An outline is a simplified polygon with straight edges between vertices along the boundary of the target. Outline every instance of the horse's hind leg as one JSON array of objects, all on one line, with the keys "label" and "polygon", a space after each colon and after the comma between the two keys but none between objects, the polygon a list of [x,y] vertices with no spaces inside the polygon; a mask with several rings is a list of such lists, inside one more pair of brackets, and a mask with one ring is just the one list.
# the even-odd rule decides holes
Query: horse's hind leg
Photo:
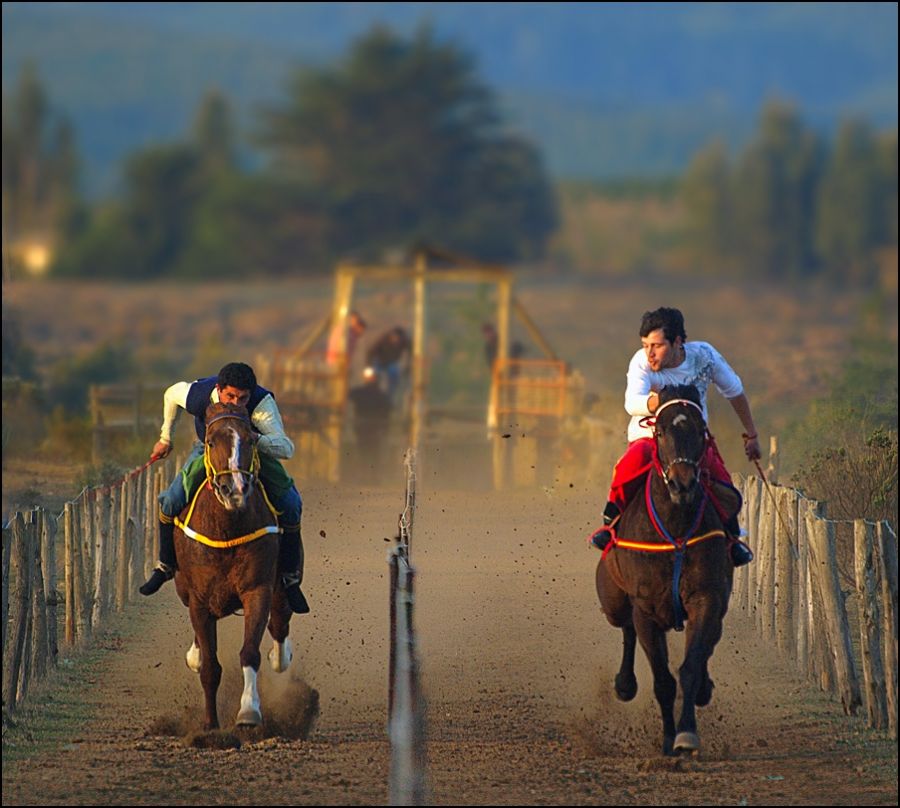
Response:
[{"label": "horse's hind leg", "polygon": [[664,755],[673,755],[675,736],[674,705],[677,688],[676,682],[669,670],[668,652],[665,632],[641,612],[635,608],[633,617],[638,638],[650,663],[654,679],[654,693],[660,708],[663,725],[663,745],[662,750]]},{"label": "horse's hind leg", "polygon": [[268,658],[274,671],[278,673],[286,671],[292,660],[292,643],[288,636],[290,619],[292,613],[281,591],[277,589],[273,596],[272,606],[268,626],[268,630],[274,641],[273,645],[268,654]]},{"label": "horse's hind leg", "polygon": [[713,605],[707,607],[701,607],[696,614],[689,613],[686,641],[685,659],[679,670],[683,701],[674,747],[676,752],[692,752],[699,749],[699,737],[697,733],[695,707],[707,705],[712,693],[712,683],[708,673],[708,661],[722,633],[722,619],[718,616],[721,612]]},{"label": "horse's hind leg", "polygon": [[257,682],[261,656],[259,649],[271,603],[271,588],[262,587],[242,596],[242,603],[244,610],[244,640],[240,653],[240,659],[244,680],[244,687],[241,699],[241,705],[236,720],[238,726],[257,726],[262,723],[262,719]]},{"label": "horse's hind leg", "polygon": [[219,725],[217,714],[216,697],[221,678],[222,669],[217,658],[217,643],[216,620],[204,607],[192,603],[190,607],[190,615],[195,634],[195,641],[199,648],[200,664],[199,673],[204,692],[205,706],[205,730],[217,729]]}]

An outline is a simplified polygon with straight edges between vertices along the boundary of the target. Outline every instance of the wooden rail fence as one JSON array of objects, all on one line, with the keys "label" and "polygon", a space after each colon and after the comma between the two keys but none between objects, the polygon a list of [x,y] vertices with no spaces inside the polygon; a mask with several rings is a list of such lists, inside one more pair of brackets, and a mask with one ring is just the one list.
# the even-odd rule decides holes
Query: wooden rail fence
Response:
[{"label": "wooden rail fence", "polygon": [[765,485],[760,478],[735,475],[734,482],[745,500],[740,522],[749,531],[748,541],[755,555],[754,562],[735,571],[732,605],[751,617],[759,634],[795,664],[800,674],[840,699],[846,714],[855,714],[862,705],[869,727],[887,731],[896,740],[898,711],[897,537],[889,522],[827,520],[824,504],[808,499],[792,488]]},{"label": "wooden rail fence", "polygon": [[157,495],[168,485],[177,467],[171,458],[156,465],[136,468],[115,485],[85,489],[56,516],[38,507],[26,513],[16,512],[2,530],[3,681],[2,685],[4,717],[10,716],[32,687],[57,665],[60,646],[70,648],[87,645],[113,612],[122,612],[137,593],[137,588],[154,566],[157,555]]}]

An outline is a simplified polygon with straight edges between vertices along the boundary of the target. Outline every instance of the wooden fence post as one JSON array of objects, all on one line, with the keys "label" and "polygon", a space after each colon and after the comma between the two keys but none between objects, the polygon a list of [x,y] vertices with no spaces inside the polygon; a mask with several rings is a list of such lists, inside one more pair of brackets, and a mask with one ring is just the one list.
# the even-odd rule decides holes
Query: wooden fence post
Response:
[{"label": "wooden fence post", "polygon": [[44,579],[47,596],[48,648],[51,665],[56,665],[58,658],[58,613],[59,595],[57,589],[56,547],[56,538],[58,531],[57,519],[49,514],[45,514],[41,539],[42,543],[42,561],[44,572]]},{"label": "wooden fence post", "polygon": [[10,570],[13,542],[13,528],[9,524],[3,526],[2,531],[2,650],[5,658],[7,643],[9,616]]},{"label": "wooden fence post", "polygon": [[75,643],[75,636],[74,553],[74,534],[73,503],[67,501],[64,506],[64,535],[65,607],[65,643],[70,646]]},{"label": "wooden fence post", "polygon": [[3,672],[5,676],[3,691],[3,700],[8,712],[14,711],[19,691],[19,683],[27,637],[28,624],[30,617],[30,591],[32,579],[29,567],[29,557],[24,519],[20,513],[16,513],[12,524],[13,541],[11,571],[15,569],[16,595],[12,603],[11,630],[9,642],[4,659]]},{"label": "wooden fence post", "polygon": [[116,610],[119,612],[123,611],[127,602],[127,594],[129,563],[129,554],[127,524],[128,490],[124,480],[120,486],[119,509],[117,527],[118,534],[117,539],[118,552],[116,562],[117,583],[116,588]]},{"label": "wooden fence post", "polygon": [[775,626],[777,644],[780,652],[789,656],[793,656],[796,644],[795,615],[795,589],[794,585],[795,565],[794,555],[796,544],[797,505],[798,493],[793,489],[779,486],[774,492],[777,506],[776,519],[773,526],[775,538],[774,549],[775,590],[774,594]]},{"label": "wooden fence post", "polygon": [[887,727],[887,714],[884,671],[881,652],[881,632],[882,624],[879,597],[881,593],[879,564],[876,557],[875,524],[858,518],[854,523],[854,560],[855,582],[860,601],[859,616],[860,648],[867,719],[869,727],[880,729]]},{"label": "wooden fence post", "polygon": [[43,512],[37,509],[31,512],[28,525],[34,553],[32,595],[32,643],[31,668],[33,677],[36,681],[44,678],[47,672],[49,652],[47,617],[47,599],[45,591],[41,552],[41,538],[43,531]]},{"label": "wooden fence post", "polygon": [[109,565],[108,533],[105,514],[109,502],[99,489],[92,489],[88,494],[94,498],[93,513],[93,528],[95,537],[96,549],[93,582],[93,608],[92,617],[94,625],[100,625],[105,619],[108,612],[107,593],[108,586],[107,582]]},{"label": "wooden fence post", "polygon": [[813,603],[809,565],[809,550],[808,546],[809,520],[820,515],[822,508],[818,502],[798,496],[797,537],[798,566],[797,584],[797,634],[796,657],[801,674],[808,679],[812,677],[811,648],[811,639],[814,633],[813,614]]},{"label": "wooden fence post", "polygon": [[83,498],[73,504],[73,544],[74,600],[75,618],[77,626],[76,632],[82,645],[91,638],[91,607],[89,600],[88,584],[86,570],[87,563],[85,546],[86,542],[83,513],[84,503]]},{"label": "wooden fence post", "polygon": [[881,521],[877,527],[879,552],[878,556],[881,568],[882,612],[882,624],[883,652],[886,692],[886,705],[889,731],[896,741],[898,734],[898,560],[897,537],[887,521]]},{"label": "wooden fence post", "polygon": [[748,533],[748,542],[755,557],[754,562],[739,569],[745,570],[745,590],[743,594],[742,603],[748,617],[755,621],[758,611],[757,600],[759,584],[759,577],[758,570],[760,549],[759,513],[761,482],[758,477],[751,476],[746,479],[746,517],[743,523]]},{"label": "wooden fence post", "polygon": [[853,655],[847,614],[839,581],[836,559],[835,524],[827,520],[820,520],[815,523],[815,529],[810,539],[810,562],[817,588],[821,595],[824,608],[824,622],[837,677],[838,690],[845,713],[854,715],[861,702],[860,688],[853,661]]},{"label": "wooden fence post", "polygon": [[775,521],[776,517],[773,498],[764,487],[760,492],[759,519],[759,553],[757,557],[757,618],[756,623],[762,637],[768,641],[775,642],[775,553],[774,549],[775,535]]}]

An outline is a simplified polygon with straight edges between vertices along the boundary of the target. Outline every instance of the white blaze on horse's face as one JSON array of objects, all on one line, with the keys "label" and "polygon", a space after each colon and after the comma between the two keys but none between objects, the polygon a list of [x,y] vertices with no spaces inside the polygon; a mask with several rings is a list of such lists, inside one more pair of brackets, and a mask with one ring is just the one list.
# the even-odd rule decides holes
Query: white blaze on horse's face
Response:
[{"label": "white blaze on horse's face", "polygon": [[700,464],[705,447],[705,426],[697,429],[688,412],[679,412],[673,416],[670,424],[665,428],[660,420],[661,411],[672,406],[690,406],[701,412],[699,405],[684,399],[674,399],[660,406],[657,410],[657,443],[662,472],[672,502],[677,505],[689,505],[694,502],[700,491],[699,480]]},{"label": "white blaze on horse's face", "polygon": [[242,468],[242,453],[246,448],[242,442],[239,432],[231,426],[226,426],[230,443],[230,450],[225,473],[218,474],[215,484],[217,496],[223,506],[228,510],[240,510],[246,505],[247,499],[252,491],[253,483],[252,475],[248,473],[252,462],[252,457],[247,459]]}]

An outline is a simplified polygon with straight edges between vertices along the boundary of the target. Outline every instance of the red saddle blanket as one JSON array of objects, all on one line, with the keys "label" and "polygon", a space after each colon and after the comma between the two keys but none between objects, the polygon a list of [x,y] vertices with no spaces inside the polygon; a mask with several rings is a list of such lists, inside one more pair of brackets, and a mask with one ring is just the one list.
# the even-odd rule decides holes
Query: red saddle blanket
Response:
[{"label": "red saddle blanket", "polygon": [[[622,513],[634,496],[643,489],[646,476],[654,467],[654,440],[650,438],[641,438],[632,442],[625,453],[616,464],[610,489],[609,500],[615,503]],[[705,454],[701,462],[701,468],[708,490],[723,522],[738,512],[741,506],[741,496],[732,485],[730,475],[720,455],[714,440],[710,437]]]}]

